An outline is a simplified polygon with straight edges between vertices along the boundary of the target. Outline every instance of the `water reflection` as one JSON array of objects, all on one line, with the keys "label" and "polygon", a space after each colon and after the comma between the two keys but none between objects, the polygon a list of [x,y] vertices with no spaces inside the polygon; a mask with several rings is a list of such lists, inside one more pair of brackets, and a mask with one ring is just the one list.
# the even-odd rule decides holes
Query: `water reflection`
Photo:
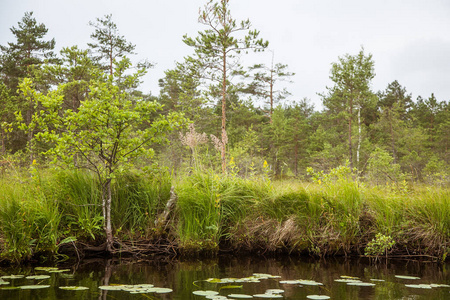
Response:
[{"label": "water reflection", "polygon": [[[195,290],[217,290],[222,295],[240,293],[252,295],[264,293],[268,289],[284,289],[284,299],[306,299],[306,295],[327,295],[334,299],[450,299],[450,288],[434,288],[430,290],[408,288],[404,284],[412,283],[417,284],[421,283],[450,284],[449,264],[439,264],[405,260],[393,260],[375,265],[364,259],[338,259],[316,260],[303,257],[293,257],[273,258],[221,256],[213,259],[132,261],[122,260],[85,260],[75,265],[64,265],[59,268],[69,268],[70,272],[52,273],[50,278],[33,283],[25,278],[8,280],[10,285],[0,285],[0,299],[149,299],[193,299],[202,300],[206,298],[191,294]],[[102,285],[127,284],[133,285],[146,283],[173,289],[173,293],[163,294],[132,294],[121,291],[103,291],[97,288]],[[245,278],[255,273],[262,273],[281,276],[281,279],[265,279],[258,283],[238,283],[242,288],[224,288],[225,284],[206,282],[207,278]],[[357,287],[334,281],[344,275],[358,277],[363,281],[376,283],[375,287]],[[0,275],[21,274],[27,275],[42,274],[31,267],[0,268]],[[280,280],[295,280],[297,279],[308,279],[323,283],[323,286],[303,286],[283,284]],[[3,289],[32,284],[41,284],[50,285],[50,288],[35,290],[17,290]],[[61,286],[84,286],[90,289],[86,291],[70,291],[58,289]],[[415,281],[396,278],[395,275],[407,275],[421,277]],[[376,279],[385,281],[370,281]]]}]

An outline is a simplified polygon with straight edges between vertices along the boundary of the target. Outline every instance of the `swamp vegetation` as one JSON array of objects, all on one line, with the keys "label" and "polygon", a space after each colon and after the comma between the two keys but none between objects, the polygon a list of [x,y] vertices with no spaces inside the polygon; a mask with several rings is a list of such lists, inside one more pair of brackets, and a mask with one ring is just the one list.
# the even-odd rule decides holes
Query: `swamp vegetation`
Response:
[{"label": "swamp vegetation", "polygon": [[55,40],[45,40],[48,29],[27,12],[16,28],[10,28],[16,40],[0,48],[0,260],[12,262],[79,259],[99,254],[145,257],[181,255],[192,256],[236,252],[242,253],[308,255],[318,257],[341,256],[366,256],[375,261],[385,257],[410,257],[446,261],[450,250],[450,150],[450,104],[445,100],[418,97],[415,101],[396,80],[383,91],[371,91],[371,81],[375,75],[375,61],[363,48],[355,55],[344,54],[331,68],[332,85],[321,95],[323,110],[315,111],[308,99],[289,99],[289,93],[279,82],[289,82],[294,73],[281,63],[241,65],[246,50],[264,51],[269,45],[251,26],[250,20],[239,22],[231,16],[228,0],[211,1],[200,10],[199,22],[207,28],[195,37],[183,36],[183,42],[194,50],[160,80],[160,95],[145,94],[138,88],[152,64],[145,62],[134,63],[131,58],[136,47],[120,35],[111,14],[90,23],[94,30],[87,50],[76,45],[62,48],[59,55],[54,53]]},{"label": "swamp vegetation", "polygon": [[[266,175],[244,178],[230,174],[225,176],[207,172],[196,172],[181,178],[171,178],[167,172],[160,172],[157,176],[139,172],[122,174],[112,181],[112,224],[116,253],[141,257],[152,257],[159,254],[178,255],[213,255],[232,252],[268,254],[288,253],[292,255],[306,254],[319,257],[366,255],[375,260],[384,257],[410,257],[446,261],[450,248],[450,192],[447,188],[403,185],[371,186],[353,180],[347,166],[336,168],[327,178],[308,183],[291,180],[272,181]],[[31,177],[4,177],[0,184],[0,243],[2,259],[18,262],[31,259],[44,260],[52,258],[63,260],[68,256],[82,258],[96,253],[96,246],[104,242],[101,190],[95,177],[91,173],[35,168]],[[164,211],[173,186],[177,199],[165,223],[155,222]]]}]

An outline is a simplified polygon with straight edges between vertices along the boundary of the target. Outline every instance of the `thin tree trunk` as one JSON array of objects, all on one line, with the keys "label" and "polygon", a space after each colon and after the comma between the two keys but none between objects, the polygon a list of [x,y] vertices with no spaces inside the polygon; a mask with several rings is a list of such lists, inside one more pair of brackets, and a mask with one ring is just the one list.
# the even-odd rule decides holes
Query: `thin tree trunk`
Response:
[{"label": "thin tree trunk", "polygon": [[352,126],[353,102],[351,98],[350,101],[349,113],[348,128],[348,137],[349,153],[349,157],[350,169],[353,170],[353,164],[352,145]]},{"label": "thin tree trunk", "polygon": [[226,145],[227,141],[226,124],[226,95],[227,97],[226,88],[226,54],[224,49],[223,56],[223,65],[222,92],[222,136],[221,150],[222,170],[223,174],[227,174],[226,165]]},{"label": "thin tree trunk", "polygon": [[357,154],[357,158],[356,167],[359,171],[360,155],[360,150],[362,141],[361,126],[361,106],[359,106],[358,111],[358,139]]},{"label": "thin tree trunk", "polygon": [[111,180],[112,179],[108,178],[105,183],[103,191],[103,199],[102,204],[104,220],[104,228],[106,236],[106,251],[108,252],[112,252],[113,244],[113,239],[111,221],[111,202],[112,198],[111,187]]}]

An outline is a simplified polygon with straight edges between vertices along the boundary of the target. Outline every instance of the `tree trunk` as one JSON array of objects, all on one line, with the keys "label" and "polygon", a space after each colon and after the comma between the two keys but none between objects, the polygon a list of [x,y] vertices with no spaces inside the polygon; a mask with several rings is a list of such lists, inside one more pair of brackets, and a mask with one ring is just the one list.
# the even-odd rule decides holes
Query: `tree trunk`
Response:
[{"label": "tree trunk", "polygon": [[227,174],[226,163],[226,145],[227,141],[226,124],[226,95],[227,97],[226,86],[226,53],[224,49],[223,54],[223,66],[222,73],[223,71],[222,86],[222,130],[221,141],[222,139],[221,148],[221,154],[222,170],[223,174]]},{"label": "tree trunk", "polygon": [[108,178],[105,183],[103,188],[102,203],[103,212],[104,220],[104,227],[106,238],[106,251],[108,252],[112,252],[113,246],[113,239],[111,221],[111,202],[112,198],[111,187],[111,180],[112,179]]},{"label": "tree trunk", "polygon": [[356,166],[357,170],[359,170],[360,156],[360,151],[362,140],[362,135],[361,130],[362,132],[361,125],[361,106],[359,106],[358,111],[358,142],[357,151]]},{"label": "tree trunk", "polygon": [[348,137],[349,153],[349,157],[350,169],[353,170],[353,164],[352,145],[352,126],[353,102],[351,98],[350,101],[349,113],[348,126]]}]

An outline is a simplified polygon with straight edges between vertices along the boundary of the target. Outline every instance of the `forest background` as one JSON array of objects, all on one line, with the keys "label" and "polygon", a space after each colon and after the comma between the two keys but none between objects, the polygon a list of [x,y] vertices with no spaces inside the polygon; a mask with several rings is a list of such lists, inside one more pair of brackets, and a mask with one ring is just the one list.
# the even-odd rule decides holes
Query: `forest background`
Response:
[{"label": "forest background", "polygon": [[326,182],[328,175],[345,166],[351,179],[357,182],[403,189],[425,183],[431,186],[444,187],[449,185],[450,158],[449,143],[450,121],[449,102],[430,96],[414,99],[398,81],[392,81],[383,91],[372,91],[371,82],[375,76],[375,59],[363,48],[357,53],[340,55],[331,67],[330,76],[333,84],[321,94],[323,109],[317,112],[307,99],[289,99],[289,91],[284,83],[289,82],[294,73],[274,56],[270,64],[245,64],[245,54],[250,51],[270,51],[268,42],[261,38],[248,20],[238,21],[229,13],[228,1],[208,2],[200,13],[199,22],[207,28],[195,37],[183,36],[183,42],[193,48],[193,54],[180,61],[159,80],[160,95],[143,94],[139,89],[141,78],[153,64],[145,61],[133,65],[128,57],[134,54],[135,46],[121,35],[110,14],[89,23],[94,28],[87,49],[76,46],[63,48],[59,54],[54,53],[55,41],[46,36],[48,29],[34,18],[32,12],[27,12],[17,26],[10,29],[17,40],[1,46],[0,79],[1,171],[3,178],[25,177],[37,178],[39,170],[68,169],[89,169],[97,175],[101,188],[104,226],[108,250],[112,250],[113,236],[109,212],[113,196],[111,186],[121,174],[140,169],[149,174],[170,174],[174,178],[183,178],[193,173],[213,171],[217,174],[228,174],[241,178],[292,179],[304,181]]}]

